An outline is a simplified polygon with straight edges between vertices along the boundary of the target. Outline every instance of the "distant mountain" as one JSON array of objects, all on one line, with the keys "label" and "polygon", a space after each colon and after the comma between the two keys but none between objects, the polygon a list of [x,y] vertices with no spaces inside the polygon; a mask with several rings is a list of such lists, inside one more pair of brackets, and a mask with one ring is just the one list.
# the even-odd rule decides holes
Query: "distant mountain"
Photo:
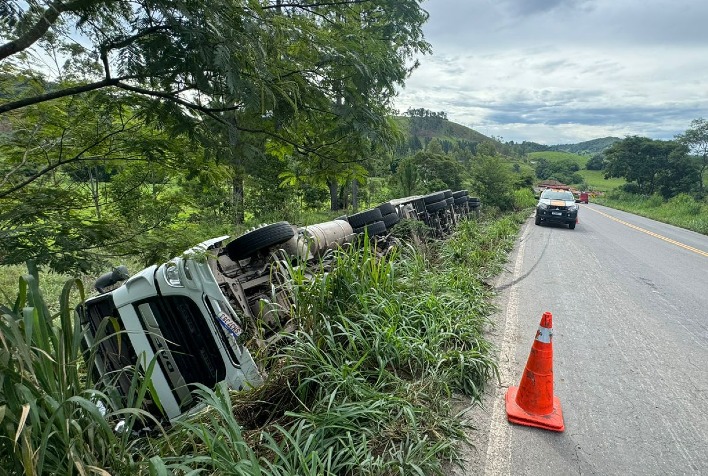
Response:
[{"label": "distant mountain", "polygon": [[445,113],[437,113],[420,108],[418,115],[404,116],[395,116],[394,119],[406,136],[406,144],[401,152],[408,152],[423,149],[431,139],[438,138],[446,152],[453,143],[474,153],[478,144],[487,141],[491,141],[497,146],[497,150],[505,155],[511,155],[522,156],[528,153],[553,151],[560,152],[566,152],[581,155],[596,155],[622,139],[615,137],[608,137],[596,139],[575,144],[545,145],[527,141],[520,143],[507,142],[503,144],[496,139],[486,136],[470,128],[448,120]]},{"label": "distant mountain", "polygon": [[549,150],[567,152],[583,155],[594,155],[602,152],[616,142],[623,140],[616,137],[605,137],[603,138],[595,139],[575,144],[570,144],[554,145],[549,147]]},{"label": "distant mountain", "polygon": [[549,151],[566,152],[581,155],[594,155],[600,153],[609,147],[615,142],[622,140],[616,137],[606,137],[595,139],[574,144],[545,145],[526,141],[522,143],[513,144],[518,151],[520,149],[523,154],[537,152],[545,152]]}]

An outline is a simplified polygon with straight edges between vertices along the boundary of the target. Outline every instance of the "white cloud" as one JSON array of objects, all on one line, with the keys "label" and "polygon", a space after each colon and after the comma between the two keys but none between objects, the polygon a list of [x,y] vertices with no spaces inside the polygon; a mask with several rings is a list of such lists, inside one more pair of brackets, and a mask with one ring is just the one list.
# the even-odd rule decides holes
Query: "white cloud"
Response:
[{"label": "white cloud", "polygon": [[550,144],[581,141],[604,136],[644,135],[655,138],[669,139],[686,129],[692,119],[708,116],[708,31],[700,23],[708,17],[708,3],[619,0],[615,1],[508,0],[498,3],[480,0],[434,0],[423,5],[432,15],[425,34],[435,50],[432,55],[421,58],[421,66],[415,71],[397,100],[397,108],[423,107],[436,111],[445,110],[451,120],[470,126],[483,133],[517,141],[528,140]]}]

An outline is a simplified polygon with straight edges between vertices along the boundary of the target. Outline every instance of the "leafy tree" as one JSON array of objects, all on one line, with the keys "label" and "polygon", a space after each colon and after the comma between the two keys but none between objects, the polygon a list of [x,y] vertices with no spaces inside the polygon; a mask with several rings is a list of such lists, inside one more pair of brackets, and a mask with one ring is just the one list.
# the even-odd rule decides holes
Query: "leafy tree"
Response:
[{"label": "leafy tree", "polygon": [[[88,161],[131,160],[161,159],[168,167],[181,162],[182,167],[171,168],[175,175],[193,174],[198,162],[231,166],[234,222],[242,219],[244,186],[254,162],[266,156],[268,150],[290,149],[288,164],[302,163],[335,185],[365,175],[368,154],[394,142],[394,134],[385,126],[393,95],[409,74],[410,58],[429,49],[420,29],[427,17],[418,0],[348,0],[320,3],[307,0],[254,2],[245,0],[180,2],[149,0],[137,4],[124,0],[31,1],[3,3],[8,20],[0,23],[0,128],[10,131],[14,158],[1,164],[0,199],[16,205],[25,187],[61,181],[61,169],[96,170]],[[89,122],[53,123],[32,120],[32,115],[59,117],[70,102],[82,109],[95,98],[106,98],[105,105],[117,104],[105,117],[109,118],[93,137]],[[164,145],[165,138],[188,139],[207,148],[187,161]],[[123,206],[111,218],[146,224],[143,220],[127,220],[125,213],[132,208]],[[89,179],[96,200],[99,180]],[[147,125],[154,137],[135,133]],[[52,72],[39,64],[52,58]],[[62,144],[59,155],[50,144]],[[31,144],[42,137],[42,148]],[[122,129],[116,127],[118,118],[123,120]],[[49,161],[41,155],[50,150]],[[128,150],[132,157],[119,157]],[[282,170],[274,169],[273,178]],[[166,187],[157,196],[165,196]]]},{"label": "leafy tree", "polygon": [[595,154],[590,158],[586,164],[586,170],[602,170],[604,166],[604,154]]},{"label": "leafy tree", "polygon": [[699,157],[700,161],[699,170],[700,182],[700,186],[699,190],[702,195],[705,191],[704,178],[706,170],[708,167],[708,121],[703,118],[692,120],[690,127],[684,133],[677,136],[676,139],[683,144],[688,146],[691,152]]},{"label": "leafy tree", "polygon": [[123,241],[158,228],[166,222],[166,214],[176,209],[160,202],[168,176],[187,169],[191,161],[190,145],[151,126],[127,104],[105,92],[95,91],[80,98],[69,97],[27,107],[4,116],[7,131],[0,139],[0,177],[0,199],[2,203],[0,218],[0,258],[3,263],[14,263],[33,258],[40,264],[49,264],[58,270],[78,269],[85,271],[102,264],[96,255],[98,247]]},{"label": "leafy tree", "polygon": [[636,183],[638,193],[651,195],[660,190],[664,196],[672,196],[678,192],[677,187],[689,187],[683,191],[690,190],[697,182],[697,170],[691,165],[686,156],[688,149],[685,145],[675,141],[661,141],[636,136],[632,136],[613,144],[605,153],[605,178],[621,177],[632,183]]},{"label": "leafy tree", "polygon": [[[287,128],[297,114],[318,111],[329,116],[330,124],[344,117],[330,105],[337,102],[353,115],[343,120],[348,124],[379,115],[388,107],[396,86],[402,84],[409,72],[407,61],[415,53],[428,51],[429,45],[423,40],[421,27],[427,16],[416,0],[347,0],[331,3],[313,3],[305,0],[265,2],[229,1],[176,3],[165,0],[149,0],[135,9],[130,1],[76,0],[71,2],[53,2],[45,8],[33,2],[17,2],[13,11],[14,23],[4,24],[2,34],[8,41],[0,46],[0,58],[15,59],[13,73],[19,72],[20,53],[34,53],[41,49],[70,53],[71,65],[90,64],[94,73],[51,85],[39,81],[40,91],[25,87],[22,95],[0,105],[0,114],[34,104],[106,88],[145,98],[144,107],[155,117],[179,119],[188,124],[208,116],[238,129],[283,141],[311,154],[322,154],[318,146],[332,141],[318,141],[309,149],[307,140]],[[263,116],[263,123],[245,126],[229,120],[229,111]],[[88,46],[79,48],[71,37],[70,31],[76,31],[88,40]]]},{"label": "leafy tree", "polygon": [[665,198],[670,198],[680,194],[690,192],[698,188],[701,181],[700,173],[698,168],[688,155],[688,149],[684,146],[679,146],[672,151],[667,158],[667,166],[658,172],[656,180],[658,192]]},{"label": "leafy tree", "polygon": [[[450,156],[441,153],[429,152],[426,150],[413,155],[413,159],[423,192],[431,192],[446,189],[459,190],[462,185],[462,175],[463,169],[461,164]],[[433,145],[431,149],[435,151],[437,146]]]},{"label": "leafy tree", "polygon": [[550,178],[553,172],[551,167],[551,163],[547,159],[543,158],[539,158],[536,160],[535,169],[536,177],[542,180],[546,180]]},{"label": "leafy tree", "polygon": [[479,156],[493,156],[497,155],[497,150],[494,142],[490,141],[485,141],[477,146],[475,154]]},{"label": "leafy tree", "polygon": [[569,159],[565,159],[558,161],[550,161],[544,158],[538,158],[535,169],[536,175],[539,179],[546,180],[551,179],[568,184],[582,182],[582,177],[576,173],[579,169],[579,166],[573,161]]},{"label": "leafy tree", "polygon": [[408,147],[411,152],[416,152],[423,149],[423,145],[420,140],[420,138],[416,135],[411,135],[409,141]]},{"label": "leafy tree", "polygon": [[513,208],[513,178],[509,169],[499,156],[484,155],[477,158],[471,170],[471,175],[474,182],[474,188],[479,191],[482,202],[486,205],[497,207],[502,210],[508,210]]},{"label": "leafy tree", "polygon": [[419,176],[417,168],[412,156],[403,159],[400,163],[397,169],[397,177],[401,192],[401,196],[405,197],[414,195],[418,188],[419,180]]}]

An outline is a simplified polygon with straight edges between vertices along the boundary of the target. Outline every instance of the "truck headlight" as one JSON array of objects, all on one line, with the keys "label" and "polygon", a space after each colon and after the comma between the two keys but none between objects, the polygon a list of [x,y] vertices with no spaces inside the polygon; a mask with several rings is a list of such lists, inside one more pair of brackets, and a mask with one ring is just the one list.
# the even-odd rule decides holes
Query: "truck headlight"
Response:
[{"label": "truck headlight", "polygon": [[177,287],[183,287],[177,263],[171,262],[165,265],[164,272],[164,277],[166,281],[170,286]]},{"label": "truck headlight", "polygon": [[548,206],[547,204],[543,202],[539,202],[538,207],[540,209],[545,210],[549,207]]}]

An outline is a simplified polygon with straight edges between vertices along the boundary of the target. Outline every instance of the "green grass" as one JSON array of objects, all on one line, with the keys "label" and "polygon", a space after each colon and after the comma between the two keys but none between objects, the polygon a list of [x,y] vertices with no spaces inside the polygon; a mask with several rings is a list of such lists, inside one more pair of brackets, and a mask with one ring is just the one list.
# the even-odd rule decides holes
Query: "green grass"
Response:
[{"label": "green grass", "polygon": [[582,170],[589,159],[588,157],[566,152],[554,151],[540,151],[538,152],[532,152],[527,154],[531,160],[536,160],[542,158],[550,162],[558,162],[562,160],[570,160],[578,165]]},{"label": "green grass", "polygon": [[590,190],[604,192],[610,192],[625,184],[625,180],[621,178],[616,178],[604,179],[604,171],[582,169],[576,173],[582,176],[585,181],[589,186]]},{"label": "green grass", "polygon": [[708,203],[704,201],[699,201],[686,194],[681,194],[668,200],[656,195],[650,197],[631,194],[624,192],[616,191],[606,196],[597,198],[597,202],[604,205],[629,212],[700,233],[708,235]]},{"label": "green grass", "polygon": [[[256,475],[443,474],[443,463],[458,459],[457,443],[465,438],[464,427],[453,411],[448,397],[457,392],[479,401],[487,381],[496,375],[496,365],[483,332],[493,308],[487,281],[500,272],[527,212],[463,222],[449,239],[430,242],[421,250],[405,244],[383,257],[370,245],[337,253],[332,271],[307,277],[302,273],[293,275],[300,331],[272,358],[266,385],[250,391],[234,392],[221,385],[214,389],[195,387],[195,394],[206,406],[201,412],[176,424],[169,432],[143,437],[111,431],[117,415],[135,419],[141,416],[138,406],[149,390],[139,372],[134,372],[128,408],[119,405],[110,386],[100,386],[100,394],[82,371],[79,346],[82,330],[72,319],[71,287],[81,285],[75,281],[64,287],[55,319],[46,307],[37,286],[19,285],[20,303],[11,295],[2,311],[2,346],[0,356],[2,386],[3,432],[0,438],[0,465],[8,471],[27,474],[78,474],[93,471],[102,474],[251,474]],[[105,419],[97,408],[98,396],[109,410]]]},{"label": "green grass", "polygon": [[[59,299],[64,285],[72,276],[55,272],[50,270],[40,272],[42,283],[42,292],[45,297],[44,301],[47,305],[50,312],[54,314],[59,311],[60,305]],[[23,276],[28,273],[27,265],[8,265],[4,266],[0,266],[0,302],[8,303],[13,302],[16,297],[19,283]],[[84,287],[88,289],[88,282],[92,279],[88,278],[82,279]]]}]

